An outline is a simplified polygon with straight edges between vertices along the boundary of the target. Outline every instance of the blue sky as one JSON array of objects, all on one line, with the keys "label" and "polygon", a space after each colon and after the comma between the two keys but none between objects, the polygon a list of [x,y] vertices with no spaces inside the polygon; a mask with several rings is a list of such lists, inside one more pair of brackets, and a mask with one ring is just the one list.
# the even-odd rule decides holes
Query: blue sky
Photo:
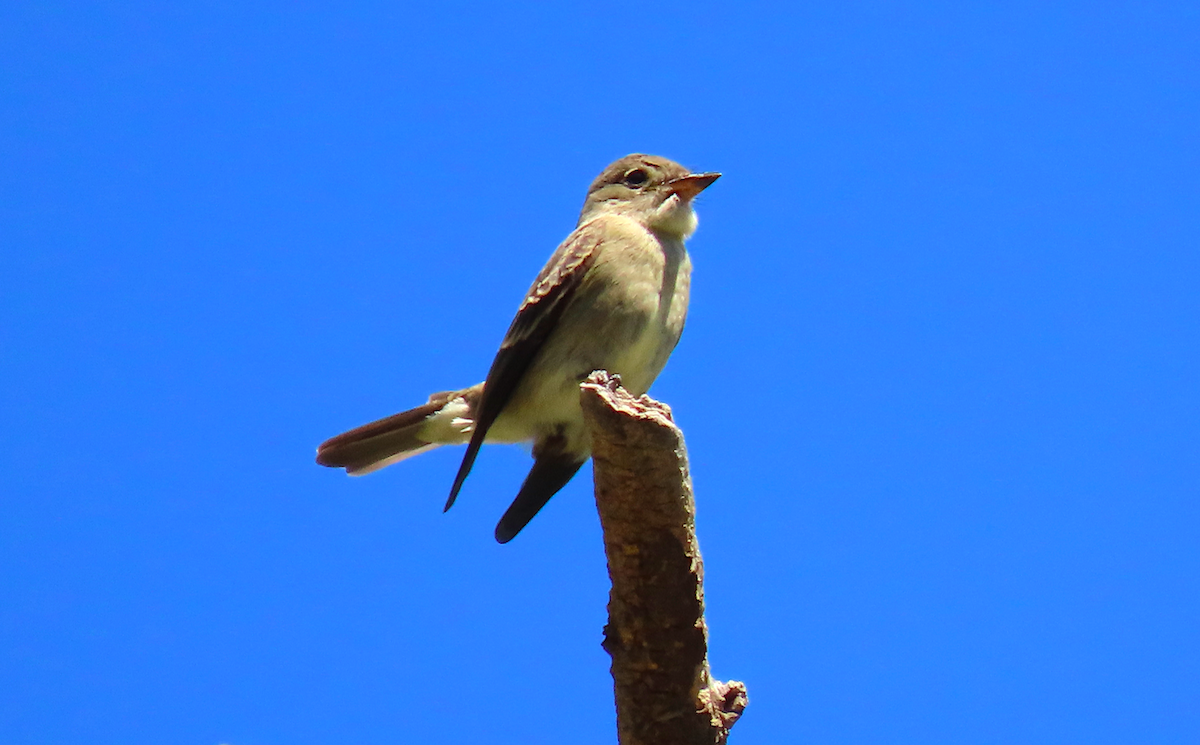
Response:
[{"label": "blue sky", "polygon": [[726,175],[700,198],[691,312],[682,343],[652,393],[672,406],[689,444],[705,559],[714,674],[747,681],[752,704],[732,735],[735,743],[1178,743],[1200,739],[1200,257],[1200,11],[1194,3],[612,3],[597,7],[267,3],[39,4],[0,9],[0,598],[0,739],[7,743],[615,743],[608,659],[600,647],[608,585],[588,468],[510,545],[495,545],[491,531],[529,467],[521,448],[486,448],[453,511],[440,512],[461,453],[448,448],[358,480],[313,465],[314,446],[329,435],[481,379],[528,283],[574,222],[588,182],[613,158],[641,150]]}]

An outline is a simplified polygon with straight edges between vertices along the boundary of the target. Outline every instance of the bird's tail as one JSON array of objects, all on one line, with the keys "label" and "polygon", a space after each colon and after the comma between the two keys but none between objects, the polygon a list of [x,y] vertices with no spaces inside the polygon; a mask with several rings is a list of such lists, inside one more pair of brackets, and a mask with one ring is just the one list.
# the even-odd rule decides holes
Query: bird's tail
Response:
[{"label": "bird's tail", "polygon": [[445,444],[465,443],[469,439],[474,423],[473,412],[482,388],[482,383],[467,389],[432,394],[426,404],[359,427],[326,440],[318,447],[316,461],[320,465],[345,468],[347,474],[354,476],[366,474]]}]

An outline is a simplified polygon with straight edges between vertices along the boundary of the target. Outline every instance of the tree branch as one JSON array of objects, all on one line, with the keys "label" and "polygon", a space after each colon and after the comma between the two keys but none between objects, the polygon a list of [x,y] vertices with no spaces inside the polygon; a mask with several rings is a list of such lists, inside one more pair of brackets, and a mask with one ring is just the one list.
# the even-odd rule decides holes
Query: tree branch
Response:
[{"label": "tree branch", "polygon": [[612,587],[604,644],[612,659],[620,745],[714,745],[726,742],[729,730],[747,705],[746,686],[736,681],[725,683],[712,680],[707,659],[707,630],[703,613],[703,566],[694,529],[694,502],[682,432],[673,424],[669,407],[645,396],[635,399],[619,385],[619,379],[597,370],[581,387],[581,400],[592,443],[596,500],[601,520]]}]

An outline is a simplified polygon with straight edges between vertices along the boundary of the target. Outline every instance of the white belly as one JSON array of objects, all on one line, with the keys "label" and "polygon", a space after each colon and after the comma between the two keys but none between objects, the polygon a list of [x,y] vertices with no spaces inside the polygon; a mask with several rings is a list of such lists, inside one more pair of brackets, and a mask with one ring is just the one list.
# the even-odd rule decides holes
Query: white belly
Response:
[{"label": "white belly", "polygon": [[[645,393],[663,368],[680,335],[685,321],[691,268],[681,241],[657,241],[653,250],[646,250],[646,242],[630,245],[615,241],[604,248],[537,356],[500,417],[489,431],[488,440],[507,442],[527,440],[558,433],[566,437],[575,452],[588,452],[579,400],[579,385],[592,371],[602,369],[621,377],[622,385],[636,396]],[[639,225],[637,237],[649,236]]]}]

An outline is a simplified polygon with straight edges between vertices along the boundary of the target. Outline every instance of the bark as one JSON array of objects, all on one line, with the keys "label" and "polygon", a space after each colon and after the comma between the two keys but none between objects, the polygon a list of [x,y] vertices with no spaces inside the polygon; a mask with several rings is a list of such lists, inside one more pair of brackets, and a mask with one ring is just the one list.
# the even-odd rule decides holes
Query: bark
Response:
[{"label": "bark", "polygon": [[594,373],[581,387],[581,398],[592,441],[596,500],[601,520],[612,587],[603,647],[611,654],[620,745],[711,745],[726,742],[729,730],[747,705],[746,687],[739,681],[721,682],[712,680],[707,659],[707,629],[704,617],[703,566],[694,529],[694,502],[683,437],[667,406],[644,396],[635,399],[603,371]]}]

